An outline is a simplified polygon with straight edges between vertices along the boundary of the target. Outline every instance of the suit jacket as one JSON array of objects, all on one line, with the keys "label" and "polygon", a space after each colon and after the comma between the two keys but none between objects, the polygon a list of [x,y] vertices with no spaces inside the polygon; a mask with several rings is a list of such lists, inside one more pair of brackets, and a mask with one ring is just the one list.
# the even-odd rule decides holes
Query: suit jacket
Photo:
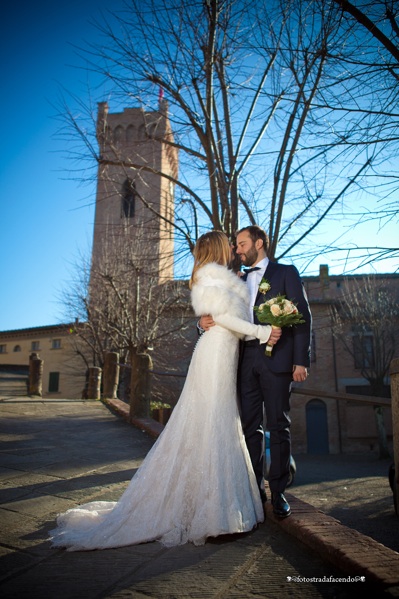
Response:
[{"label": "suit jacket", "polygon": [[[299,311],[303,316],[305,323],[297,326],[283,328],[281,337],[273,349],[271,357],[265,357],[269,367],[273,372],[291,372],[294,365],[310,366],[311,333],[312,320],[308,300],[298,271],[295,266],[269,262],[263,276],[270,284],[271,288],[265,295],[258,292],[255,304],[258,306],[268,300],[280,294],[285,296],[296,304]],[[259,323],[255,313],[254,322]],[[264,346],[261,346],[260,351],[264,351]]]}]

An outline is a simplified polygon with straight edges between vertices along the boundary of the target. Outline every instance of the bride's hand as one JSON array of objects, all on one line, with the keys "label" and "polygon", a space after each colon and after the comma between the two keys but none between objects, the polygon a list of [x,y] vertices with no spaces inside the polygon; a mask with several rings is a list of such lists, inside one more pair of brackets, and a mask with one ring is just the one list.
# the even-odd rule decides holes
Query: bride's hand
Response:
[{"label": "bride's hand", "polygon": [[204,315],[200,317],[199,323],[200,327],[205,331],[207,331],[213,326],[215,326],[215,323],[211,315]]}]

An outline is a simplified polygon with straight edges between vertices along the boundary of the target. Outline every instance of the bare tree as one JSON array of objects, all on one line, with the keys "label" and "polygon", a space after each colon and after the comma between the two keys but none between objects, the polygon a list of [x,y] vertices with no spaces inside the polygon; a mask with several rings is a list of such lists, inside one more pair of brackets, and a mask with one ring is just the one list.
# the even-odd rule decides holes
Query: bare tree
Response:
[{"label": "bare tree", "polygon": [[[342,343],[345,350],[352,358],[361,375],[369,384],[370,395],[378,397],[386,396],[388,378],[391,361],[397,355],[399,346],[397,341],[399,330],[399,307],[397,293],[394,288],[389,286],[389,279],[382,280],[377,276],[370,276],[357,279],[345,279],[345,294],[332,308],[333,335]],[[386,436],[381,406],[374,406],[379,440],[380,457],[388,457],[389,453],[386,440]]]},{"label": "bare tree", "polygon": [[[399,10],[398,3],[394,0],[372,0],[374,1],[364,0],[356,5],[346,0],[334,0],[340,7],[343,11],[355,19],[359,24],[370,32],[387,51],[392,57],[394,61],[393,68],[399,64],[399,49],[397,43],[399,36],[398,14]],[[388,28],[388,34],[383,30]]]},{"label": "bare tree", "polygon": [[[342,218],[342,214],[353,212],[353,203],[358,203],[359,188],[367,194],[367,182],[383,161],[396,136],[384,137],[388,101],[394,93],[377,86],[391,65],[382,65],[376,47],[372,48],[364,65],[357,57],[364,41],[356,37],[352,26],[343,26],[342,11],[333,1],[277,0],[248,3],[243,0],[131,0],[119,14],[109,15],[97,26],[105,37],[101,47],[88,46],[83,53],[94,71],[103,75],[110,89],[110,97],[116,106],[138,104],[146,111],[167,110],[175,138],[160,140],[179,149],[179,174],[175,176],[160,171],[176,188],[176,245],[192,248],[200,228],[222,229],[231,237],[243,221],[263,225],[271,236],[270,257],[294,256],[296,247],[302,257],[307,243],[325,219]],[[85,123],[65,106],[64,114],[73,128],[73,141],[77,133],[95,160],[102,161]],[[131,160],[124,164],[125,169],[145,169],[141,161]],[[95,107],[86,113],[95,120]],[[156,137],[157,130],[148,133]]]},{"label": "bare tree", "polygon": [[[134,244],[128,230],[121,228],[106,235],[101,254],[94,263],[81,257],[76,264],[76,279],[64,292],[61,299],[69,318],[73,315],[77,322],[75,329],[75,350],[81,357],[87,367],[94,365],[103,367],[105,354],[109,352],[119,352],[121,364],[131,369],[130,392],[131,416],[148,415],[150,394],[149,387],[153,362],[150,354],[155,348],[157,370],[162,372],[167,361],[169,374],[181,372],[181,349],[188,346],[183,334],[188,325],[192,328],[192,315],[189,305],[187,284],[180,281],[168,281],[159,285],[159,264],[151,257],[151,248],[147,241],[144,227],[135,231]],[[165,394],[158,388],[158,395],[152,391],[151,398],[165,400]],[[173,355],[177,360],[173,365]]]},{"label": "bare tree", "polygon": [[[364,201],[364,209],[356,214],[359,223],[374,221],[383,229],[384,225],[397,221],[399,216],[399,205],[398,198],[399,184],[396,165],[399,157],[398,107],[399,79],[399,5],[397,0],[360,0],[355,3],[344,0],[332,0],[343,11],[339,27],[347,32],[349,47],[355,48],[353,54],[348,56],[342,55],[340,61],[343,69],[343,77],[351,77],[352,93],[344,95],[341,108],[357,123],[362,123],[361,132],[366,126],[370,133],[364,138],[359,140],[373,157],[372,167],[361,188]],[[343,248],[346,261],[351,251],[355,251],[359,258],[359,265],[364,266],[380,260],[399,257],[399,247],[381,244],[375,247],[368,246]],[[367,199],[374,196],[379,198],[377,208],[369,209]],[[338,107],[334,99],[332,106],[334,110]],[[346,140],[351,143],[349,136]]]}]

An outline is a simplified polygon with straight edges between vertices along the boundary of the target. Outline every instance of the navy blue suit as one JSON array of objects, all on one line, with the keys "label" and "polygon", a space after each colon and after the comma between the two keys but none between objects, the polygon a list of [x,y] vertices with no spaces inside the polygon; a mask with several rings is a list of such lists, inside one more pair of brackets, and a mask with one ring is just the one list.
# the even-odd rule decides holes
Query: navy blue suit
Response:
[{"label": "navy blue suit", "polygon": [[[263,277],[269,281],[271,288],[265,295],[258,293],[256,300],[256,306],[280,294],[293,301],[303,315],[305,323],[297,326],[283,328],[281,337],[274,347],[271,358],[265,355],[265,346],[255,342],[249,344],[243,343],[239,365],[238,382],[240,409],[243,428],[252,463],[262,496],[264,492],[263,481],[264,456],[263,447],[263,406],[265,407],[267,427],[270,432],[271,465],[269,473],[269,485],[272,492],[283,493],[288,482],[291,447],[289,410],[293,365],[310,366],[311,326],[311,314],[305,292],[297,269],[293,266],[269,262]],[[258,323],[255,313],[254,322]]]}]

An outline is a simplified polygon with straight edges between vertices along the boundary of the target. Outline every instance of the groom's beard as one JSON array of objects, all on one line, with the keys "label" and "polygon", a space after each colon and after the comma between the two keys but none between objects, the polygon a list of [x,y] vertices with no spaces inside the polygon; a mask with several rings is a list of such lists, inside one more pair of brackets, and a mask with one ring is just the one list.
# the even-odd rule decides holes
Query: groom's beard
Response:
[{"label": "groom's beard", "polygon": [[258,257],[258,252],[255,247],[256,246],[252,246],[247,252],[240,255],[241,261],[244,266],[252,266],[257,263]]}]

